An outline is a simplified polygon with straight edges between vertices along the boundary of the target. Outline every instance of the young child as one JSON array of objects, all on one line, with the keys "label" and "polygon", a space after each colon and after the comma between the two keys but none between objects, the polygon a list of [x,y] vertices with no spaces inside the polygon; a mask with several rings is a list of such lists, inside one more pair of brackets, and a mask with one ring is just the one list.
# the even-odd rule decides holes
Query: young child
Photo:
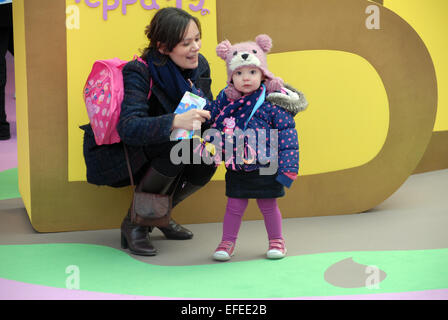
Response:
[{"label": "young child", "polygon": [[[259,208],[263,215],[269,241],[269,247],[266,258],[275,259],[283,258],[286,254],[285,242],[282,233],[282,217],[276,199],[285,195],[284,186],[289,188],[297,176],[298,171],[299,151],[297,134],[295,127],[294,115],[305,108],[307,103],[302,94],[290,87],[285,88],[282,79],[276,77],[267,69],[266,56],[272,46],[271,38],[266,35],[259,35],[254,42],[244,42],[233,45],[227,40],[220,43],[216,49],[219,57],[226,61],[228,77],[227,87],[222,90],[215,101],[210,103],[203,109],[211,111],[211,128],[217,130],[221,135],[221,144],[223,151],[219,150],[226,165],[226,195],[228,199],[223,224],[222,240],[213,255],[214,260],[224,261],[229,260],[233,253],[242,218],[250,199],[256,199]],[[235,154],[236,148],[230,149],[230,153],[224,146],[226,141],[236,140],[234,132],[244,132],[251,128],[256,134],[257,143],[244,143],[244,154],[240,155],[241,162]],[[262,170],[273,164],[261,161],[262,155],[277,156],[278,169],[272,174],[263,174]],[[275,136],[271,136],[270,129],[278,129],[278,150],[274,150],[276,145]],[[287,105],[282,107],[269,101],[281,101],[287,95]],[[260,140],[260,133],[263,129],[267,134]],[[265,146],[264,150],[255,150],[261,145]],[[265,94],[269,99],[264,100]],[[294,96],[296,103],[292,103]]]}]

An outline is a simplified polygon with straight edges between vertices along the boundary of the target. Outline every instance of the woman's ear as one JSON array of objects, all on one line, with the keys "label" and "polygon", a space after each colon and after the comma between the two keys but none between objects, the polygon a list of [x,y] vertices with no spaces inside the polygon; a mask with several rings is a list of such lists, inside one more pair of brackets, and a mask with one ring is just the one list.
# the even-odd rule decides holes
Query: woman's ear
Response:
[{"label": "woman's ear", "polygon": [[166,48],[166,45],[164,44],[159,43],[161,42],[157,42],[157,46],[159,53],[161,53],[163,55],[167,55],[169,53]]}]

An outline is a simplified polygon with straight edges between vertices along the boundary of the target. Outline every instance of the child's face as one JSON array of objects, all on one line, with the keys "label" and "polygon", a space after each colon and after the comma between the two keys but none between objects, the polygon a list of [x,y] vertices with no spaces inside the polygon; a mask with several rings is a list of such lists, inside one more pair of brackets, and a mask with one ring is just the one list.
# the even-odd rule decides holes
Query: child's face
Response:
[{"label": "child's face", "polygon": [[260,69],[256,67],[252,67],[248,66],[249,67],[243,67],[234,72],[232,78],[234,86],[237,90],[244,94],[251,93],[259,88],[263,77],[262,73]]}]

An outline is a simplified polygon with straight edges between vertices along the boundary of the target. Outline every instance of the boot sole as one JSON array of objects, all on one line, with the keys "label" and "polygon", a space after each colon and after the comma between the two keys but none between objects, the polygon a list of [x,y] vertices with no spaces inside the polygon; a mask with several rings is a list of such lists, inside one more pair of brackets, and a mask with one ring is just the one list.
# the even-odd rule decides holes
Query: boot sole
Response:
[{"label": "boot sole", "polygon": [[132,254],[142,256],[154,256],[158,254],[157,250],[154,252],[139,252],[135,251],[130,248],[129,247],[128,242],[126,238],[122,233],[121,236],[121,248],[124,249],[128,249]]},{"label": "boot sole", "polygon": [[166,239],[171,240],[189,240],[193,238],[193,236],[189,237],[169,237],[165,235],[164,235]]},{"label": "boot sole", "polygon": [[153,253],[144,253],[136,252],[130,249],[129,248],[130,253],[135,255],[144,256],[156,256],[157,254],[157,252]]},{"label": "boot sole", "polygon": [[166,228],[162,227],[158,227],[158,228],[162,233],[165,237],[166,239],[173,240],[189,240],[193,238],[194,234],[192,232],[189,236],[185,231],[185,236],[175,236],[171,235],[169,231],[165,231],[164,229]]}]

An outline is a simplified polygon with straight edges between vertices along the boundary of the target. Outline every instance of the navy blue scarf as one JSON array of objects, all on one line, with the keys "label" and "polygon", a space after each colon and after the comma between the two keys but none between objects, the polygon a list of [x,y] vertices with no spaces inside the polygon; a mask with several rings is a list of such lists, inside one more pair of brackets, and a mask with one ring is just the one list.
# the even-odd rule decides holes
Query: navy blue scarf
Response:
[{"label": "navy blue scarf", "polygon": [[157,86],[163,90],[167,97],[171,100],[173,104],[177,105],[180,101],[186,91],[191,91],[196,92],[195,88],[192,89],[187,81],[189,78],[193,83],[196,81],[198,74],[198,68],[182,70],[168,57],[167,62],[160,66],[160,55],[154,53],[154,51],[150,51],[147,56],[148,67],[154,82]]}]

